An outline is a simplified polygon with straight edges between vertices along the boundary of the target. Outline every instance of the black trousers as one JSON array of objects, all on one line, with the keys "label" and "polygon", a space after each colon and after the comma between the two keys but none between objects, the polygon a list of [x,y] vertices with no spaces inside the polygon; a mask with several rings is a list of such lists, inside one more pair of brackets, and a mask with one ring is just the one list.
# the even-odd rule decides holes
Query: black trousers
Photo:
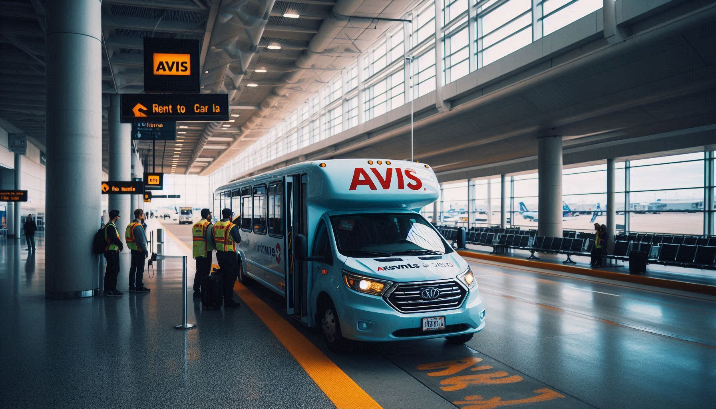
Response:
[{"label": "black trousers", "polygon": [[106,269],[104,281],[104,292],[117,290],[116,286],[117,284],[117,278],[120,270],[119,253],[118,251],[107,251],[103,254],[106,260]]},{"label": "black trousers", "polygon": [[137,251],[131,250],[131,263],[129,271],[129,288],[143,288],[143,276],[145,265],[145,259],[144,255],[141,251]]},{"label": "black trousers", "polygon": [[233,294],[233,287],[238,275],[238,257],[237,253],[229,252],[217,251],[217,259],[225,288],[224,289],[224,301],[232,300]]},{"label": "black trousers", "polygon": [[34,233],[30,234],[27,234],[25,235],[26,239],[27,247],[28,245],[28,250],[35,250],[35,240]]},{"label": "black trousers", "polygon": [[207,252],[207,257],[196,257],[196,273],[194,278],[193,289],[194,293],[200,293],[202,280],[210,274],[213,259],[212,252]]}]

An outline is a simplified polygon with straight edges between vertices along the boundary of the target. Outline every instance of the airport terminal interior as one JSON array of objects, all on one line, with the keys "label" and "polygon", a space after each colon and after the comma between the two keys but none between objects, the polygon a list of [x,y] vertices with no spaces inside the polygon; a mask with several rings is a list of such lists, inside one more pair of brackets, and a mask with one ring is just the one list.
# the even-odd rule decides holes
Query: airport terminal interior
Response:
[{"label": "airport terminal interior", "polygon": [[716,0],[0,0],[0,408],[228,407],[251,408],[714,408],[716,391]]}]

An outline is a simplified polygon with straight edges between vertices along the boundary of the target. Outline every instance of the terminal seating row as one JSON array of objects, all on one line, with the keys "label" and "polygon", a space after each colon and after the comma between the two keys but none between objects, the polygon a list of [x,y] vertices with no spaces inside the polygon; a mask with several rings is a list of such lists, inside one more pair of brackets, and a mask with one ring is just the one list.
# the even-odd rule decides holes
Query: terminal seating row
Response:
[{"label": "terminal seating row", "polygon": [[654,245],[663,244],[678,244],[706,246],[716,246],[716,236],[707,237],[688,235],[677,235],[655,234],[643,234],[632,233],[628,234],[620,234],[615,237],[615,241],[624,241],[640,243],[649,243]]},{"label": "terminal seating row", "polygon": [[629,254],[634,251],[643,252],[648,255],[648,263],[703,269],[716,269],[716,246],[712,245],[684,244],[663,243],[656,244],[645,242],[634,242],[623,240],[616,240],[612,254],[606,257],[611,260],[621,260],[625,261],[629,259]]}]

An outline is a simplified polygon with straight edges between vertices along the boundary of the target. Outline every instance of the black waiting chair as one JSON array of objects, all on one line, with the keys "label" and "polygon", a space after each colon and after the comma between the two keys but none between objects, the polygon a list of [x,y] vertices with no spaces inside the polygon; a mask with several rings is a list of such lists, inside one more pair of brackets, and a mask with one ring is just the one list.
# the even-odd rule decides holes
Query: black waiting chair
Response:
[{"label": "black waiting chair", "polygon": [[685,236],[683,244],[688,245],[696,245],[698,240],[698,237],[696,236]]},{"label": "black waiting chair", "polygon": [[680,245],[678,244],[662,244],[659,254],[658,259],[659,263],[672,263],[675,261]]},{"label": "black waiting chair", "polygon": [[699,237],[696,244],[699,246],[708,246],[709,239],[705,237]]},{"label": "black waiting chair", "polygon": [[561,248],[561,245],[564,239],[560,237],[554,237],[549,250],[551,250],[553,252],[559,252]]},{"label": "black waiting chair", "polygon": [[675,261],[679,264],[684,266],[694,264],[695,255],[697,250],[697,245],[682,244],[684,245],[680,245]]},{"label": "black waiting chair", "polygon": [[714,268],[716,263],[716,246],[698,246],[695,256],[694,261],[694,266],[701,268]]},{"label": "black waiting chair", "polygon": [[661,243],[664,244],[673,244],[674,238],[674,236],[672,235],[667,235],[663,236]]},{"label": "black waiting chair", "polygon": [[684,239],[686,238],[682,235],[676,235],[678,236],[674,236],[672,243],[673,244],[679,244],[679,245],[684,243]]}]

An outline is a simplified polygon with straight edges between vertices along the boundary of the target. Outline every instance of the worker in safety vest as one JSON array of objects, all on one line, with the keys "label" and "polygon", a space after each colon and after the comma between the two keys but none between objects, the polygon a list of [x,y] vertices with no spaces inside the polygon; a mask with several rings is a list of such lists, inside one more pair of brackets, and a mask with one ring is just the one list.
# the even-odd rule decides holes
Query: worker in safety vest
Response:
[{"label": "worker in safety vest", "polygon": [[201,284],[205,277],[209,275],[213,259],[212,252],[215,249],[213,237],[213,227],[211,223],[212,217],[210,210],[205,208],[200,211],[202,219],[195,223],[192,228],[193,246],[193,256],[196,261],[196,273],[194,278],[193,291],[194,298],[201,298]]},{"label": "worker in safety vest", "polygon": [[120,292],[116,289],[117,279],[120,269],[119,258],[119,251],[123,250],[123,245],[115,223],[120,217],[119,210],[111,210],[109,213],[109,221],[104,226],[104,234],[107,245],[104,254],[106,261],[106,270],[104,280],[104,296],[120,296],[124,294]]},{"label": "worker in safety vest", "polygon": [[236,280],[239,266],[238,263],[237,247],[241,240],[238,226],[231,221],[232,212],[231,209],[226,208],[222,210],[223,218],[213,226],[213,235],[217,252],[217,261],[218,261],[225,288],[224,299],[224,306],[228,308],[240,306],[238,302],[233,301],[233,287]]},{"label": "worker in safety vest", "polygon": [[143,277],[145,261],[149,254],[147,247],[144,219],[145,215],[143,209],[136,209],[134,212],[135,219],[127,226],[125,233],[125,239],[127,246],[131,251],[131,263],[129,273],[129,292],[147,293],[151,290],[143,285]]}]

